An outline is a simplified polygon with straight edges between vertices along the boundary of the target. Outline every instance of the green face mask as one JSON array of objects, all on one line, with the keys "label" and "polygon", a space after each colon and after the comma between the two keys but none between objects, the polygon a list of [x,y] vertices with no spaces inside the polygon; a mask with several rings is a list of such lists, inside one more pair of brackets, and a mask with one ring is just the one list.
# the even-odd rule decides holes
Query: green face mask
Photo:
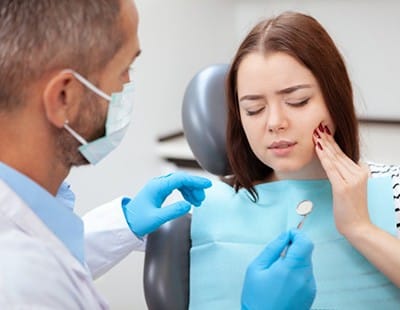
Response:
[{"label": "green face mask", "polygon": [[89,142],[87,141],[68,125],[68,121],[64,124],[64,128],[76,139],[82,144],[79,148],[79,150],[84,157],[93,165],[97,163],[104,158],[118,146],[125,135],[131,120],[133,101],[133,82],[125,83],[121,92],[114,93],[110,96],[105,93],[79,74],[71,70],[70,72],[84,85],[89,89],[101,97],[109,101],[107,116],[105,127],[106,128],[105,136]]}]

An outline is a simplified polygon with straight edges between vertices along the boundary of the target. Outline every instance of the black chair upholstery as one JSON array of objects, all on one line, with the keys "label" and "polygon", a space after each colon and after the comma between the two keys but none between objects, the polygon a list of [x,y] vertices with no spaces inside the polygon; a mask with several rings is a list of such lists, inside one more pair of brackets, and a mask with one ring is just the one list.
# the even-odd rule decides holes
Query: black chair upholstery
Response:
[{"label": "black chair upholstery", "polygon": [[163,225],[156,231],[148,235],[146,249],[144,268],[144,292],[147,305],[149,310],[184,310],[188,309],[189,299],[189,254],[191,246],[190,233],[191,214],[188,214]]},{"label": "black chair upholstery", "polygon": [[[229,172],[229,167],[225,149],[225,142],[226,114],[224,86],[228,65],[222,64],[208,67],[198,73],[190,82],[186,89],[182,107],[182,117],[184,133],[188,143],[196,159],[204,170],[218,176],[226,176]],[[145,258],[144,275],[144,289],[147,306],[151,310],[187,310],[189,303],[189,270],[191,241],[190,236],[190,228],[191,216],[187,215],[165,224],[156,231],[148,236]]]},{"label": "black chair upholstery", "polygon": [[208,67],[199,72],[190,82],[187,87],[184,96],[182,107],[182,122],[185,136],[194,156],[202,168],[212,174],[219,176],[227,176],[230,172],[226,151],[226,130],[227,114],[225,88],[225,79],[229,66],[226,64],[216,64]]}]

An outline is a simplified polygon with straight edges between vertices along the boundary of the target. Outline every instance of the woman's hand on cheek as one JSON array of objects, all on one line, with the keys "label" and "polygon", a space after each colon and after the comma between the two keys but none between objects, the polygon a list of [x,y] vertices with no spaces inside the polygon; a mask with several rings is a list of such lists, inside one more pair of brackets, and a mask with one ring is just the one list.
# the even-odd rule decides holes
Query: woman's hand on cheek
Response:
[{"label": "woman's hand on cheek", "polygon": [[328,127],[321,123],[314,133],[313,137],[317,154],[332,186],[333,202],[333,210],[336,226],[339,232],[349,239],[353,234],[357,234],[372,225],[369,218],[367,203],[367,185],[369,173],[368,167],[354,163],[340,148],[335,141]]}]

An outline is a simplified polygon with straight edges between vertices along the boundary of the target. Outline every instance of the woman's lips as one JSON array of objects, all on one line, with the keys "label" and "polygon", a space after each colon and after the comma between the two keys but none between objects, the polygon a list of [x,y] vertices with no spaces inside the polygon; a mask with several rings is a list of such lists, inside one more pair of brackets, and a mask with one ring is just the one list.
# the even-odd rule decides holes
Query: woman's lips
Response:
[{"label": "woman's lips", "polygon": [[286,156],[292,151],[294,147],[297,143],[296,142],[288,141],[275,141],[277,142],[273,142],[268,148],[274,155],[279,156]]}]

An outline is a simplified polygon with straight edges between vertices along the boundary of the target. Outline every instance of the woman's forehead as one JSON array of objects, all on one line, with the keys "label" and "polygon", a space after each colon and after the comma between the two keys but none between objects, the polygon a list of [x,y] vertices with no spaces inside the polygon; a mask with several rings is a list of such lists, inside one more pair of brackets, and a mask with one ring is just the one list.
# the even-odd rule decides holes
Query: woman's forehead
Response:
[{"label": "woman's forehead", "polygon": [[238,93],[245,91],[254,91],[260,88],[264,90],[267,88],[271,91],[275,92],[298,85],[318,85],[316,79],[310,70],[293,57],[285,53],[279,52],[271,53],[265,55],[261,53],[253,53],[249,54],[243,59],[238,68],[237,79],[237,83]]}]

